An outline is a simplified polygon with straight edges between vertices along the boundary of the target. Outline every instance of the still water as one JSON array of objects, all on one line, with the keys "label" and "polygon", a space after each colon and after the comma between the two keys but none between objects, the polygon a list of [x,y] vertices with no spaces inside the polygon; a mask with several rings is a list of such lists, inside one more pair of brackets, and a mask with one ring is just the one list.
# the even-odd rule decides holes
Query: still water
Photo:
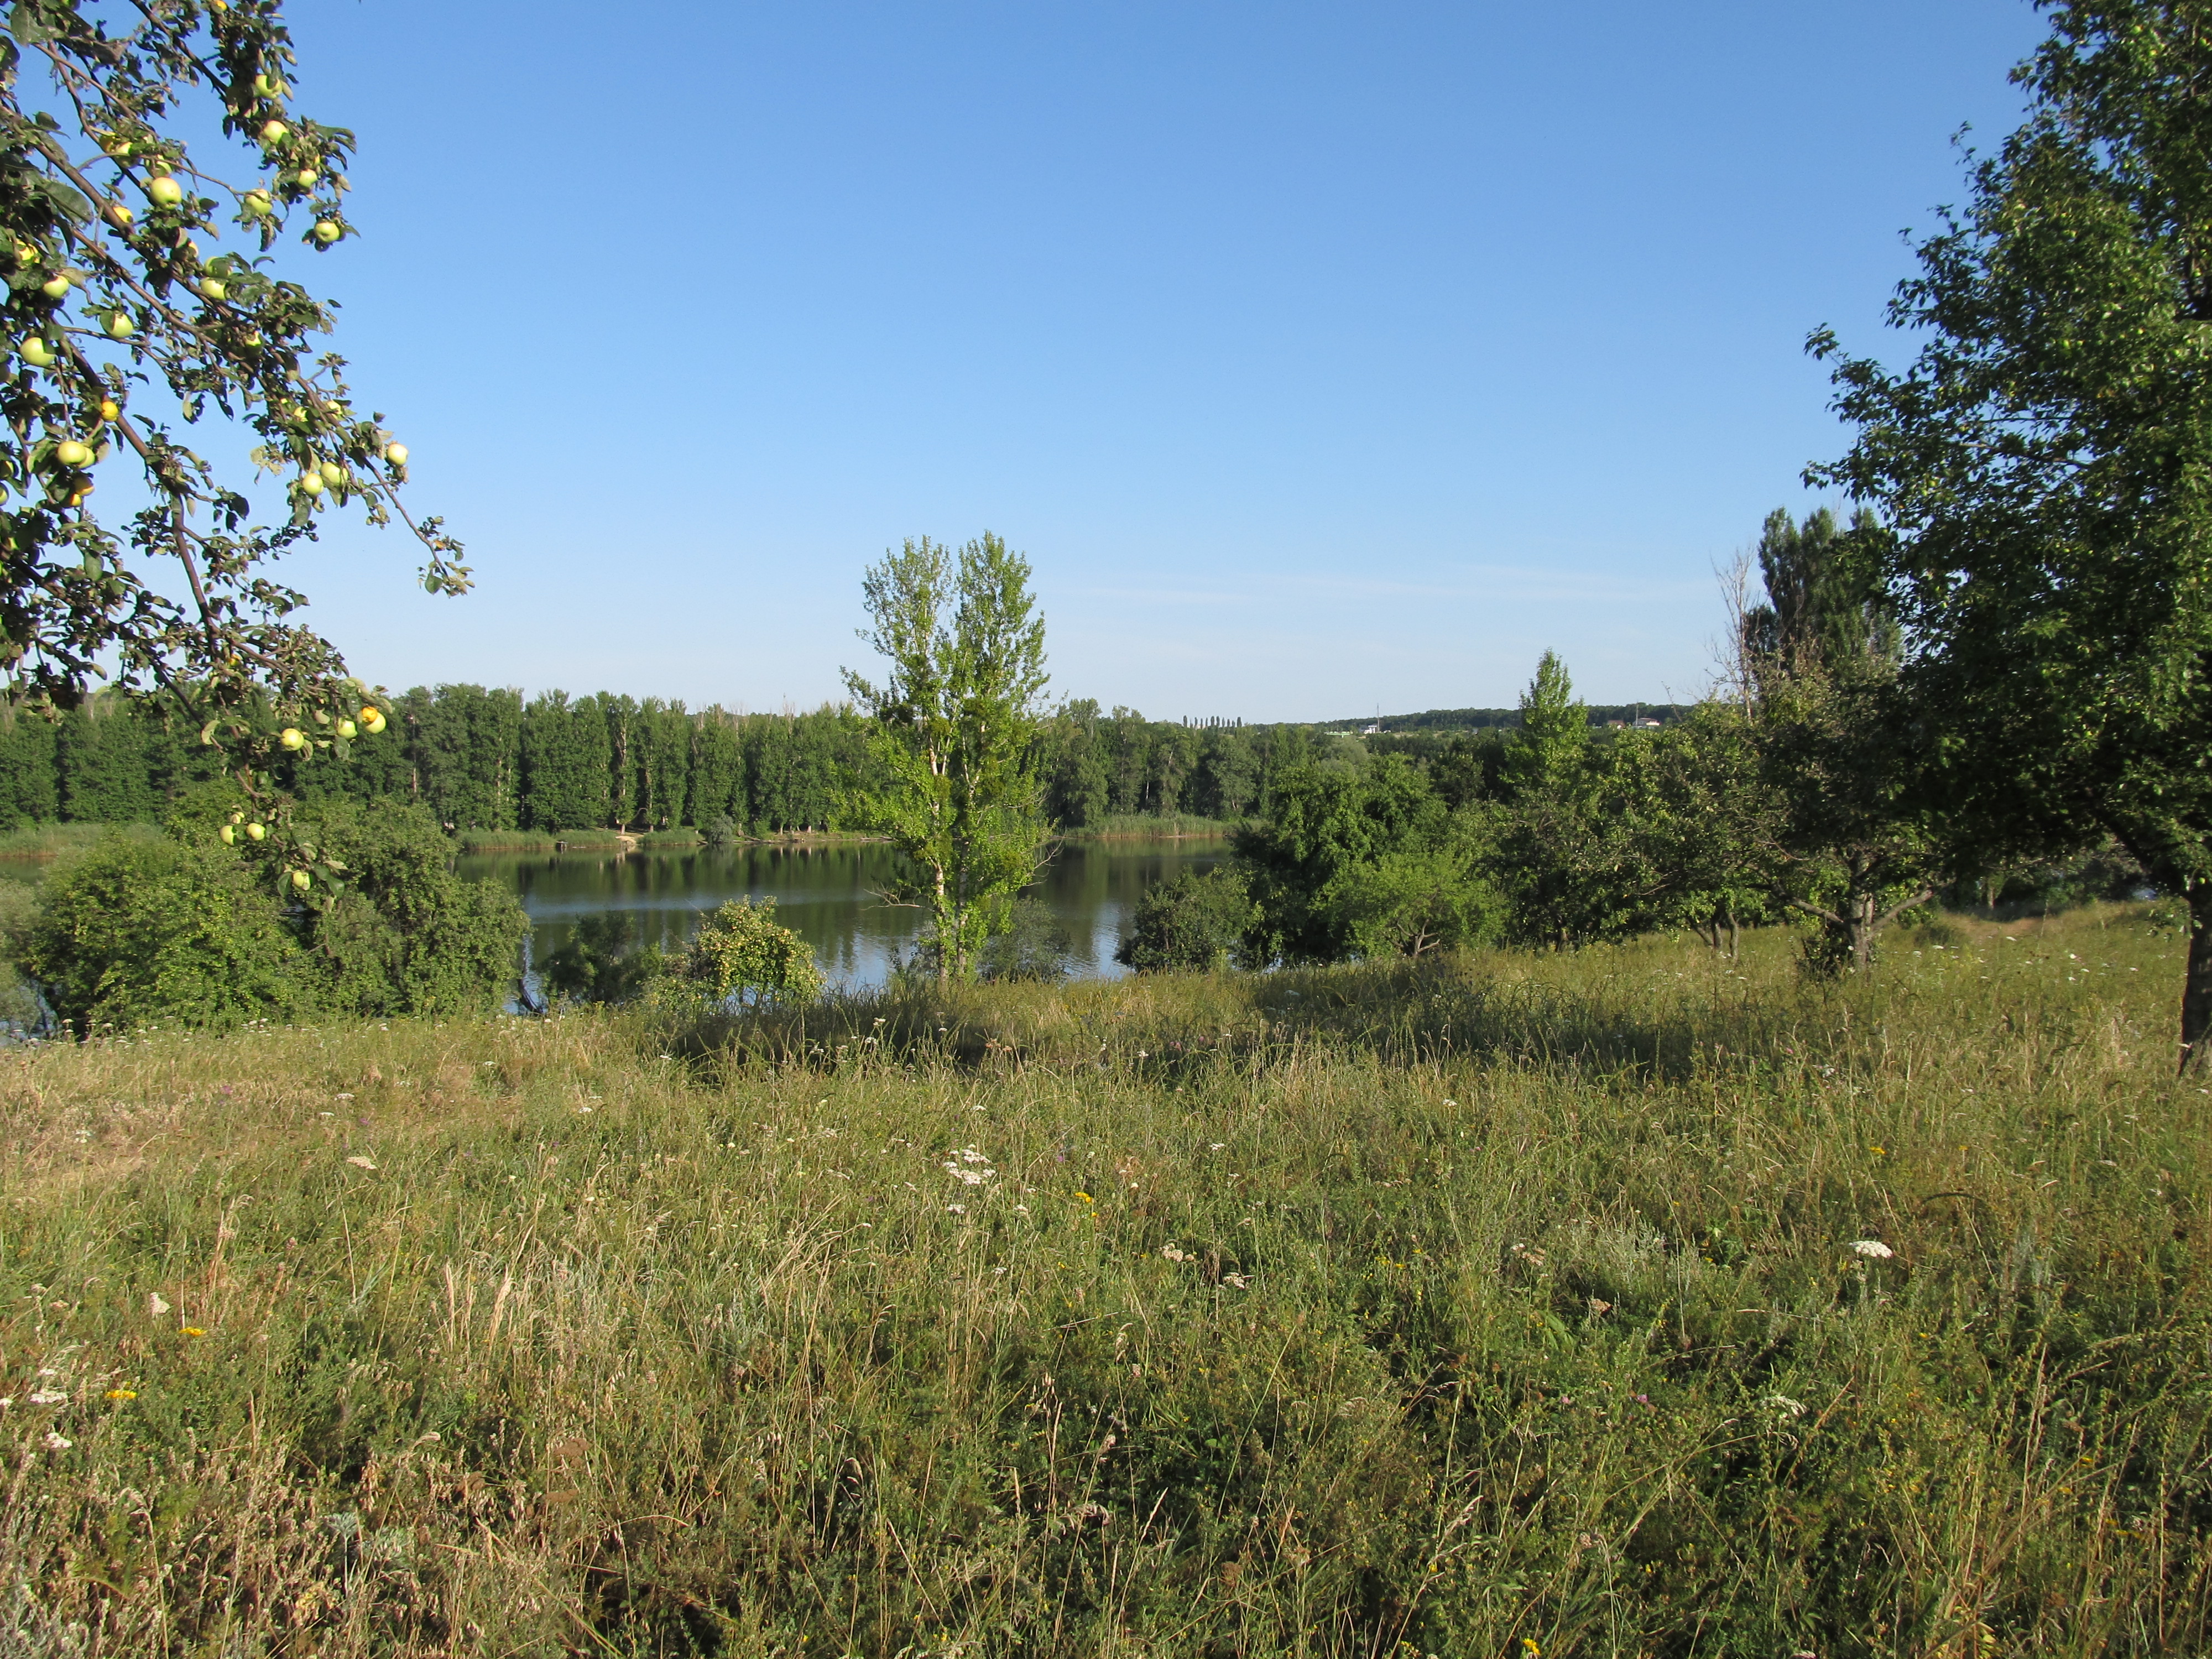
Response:
[{"label": "still water", "polygon": [[[875,896],[893,879],[898,862],[888,848],[873,843],[823,846],[747,845],[723,851],[641,852],[627,854],[478,855],[459,860],[461,875],[495,877],[516,891],[532,922],[532,959],[539,962],[565,942],[577,918],[611,909],[633,914],[647,938],[672,949],[683,945],[704,914],[736,897],[775,898],[778,919],[808,941],[830,983],[855,989],[883,983],[894,958],[911,945],[923,926],[919,910],[888,904]],[[1210,867],[1227,857],[1227,842],[1210,837],[1177,840],[1062,844],[1032,894],[1051,906],[1072,938],[1077,973],[1109,977],[1125,972],[1112,958],[1136,896],[1155,883]]]}]

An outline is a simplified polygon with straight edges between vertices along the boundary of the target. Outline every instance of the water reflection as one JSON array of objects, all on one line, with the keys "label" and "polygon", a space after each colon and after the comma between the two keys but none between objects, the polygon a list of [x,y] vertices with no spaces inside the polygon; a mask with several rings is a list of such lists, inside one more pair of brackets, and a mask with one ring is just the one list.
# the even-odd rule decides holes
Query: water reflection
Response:
[{"label": "water reflection", "polygon": [[[544,856],[480,855],[460,860],[462,875],[497,877],[516,890],[532,921],[532,958],[539,961],[564,944],[578,918],[609,909],[631,913],[648,939],[672,949],[684,944],[705,913],[732,899],[774,897],[780,920],[807,939],[830,982],[852,989],[882,983],[895,957],[910,946],[923,927],[919,910],[888,904],[878,896],[894,877],[898,861],[888,848],[869,844],[749,845],[726,850]],[[1033,893],[1054,909],[1074,942],[1077,971],[1087,975],[1114,976],[1125,971],[1111,960],[1130,908],[1145,888],[1180,873],[1206,869],[1226,857],[1225,841],[1188,837],[1179,841],[1066,843],[1060,847]]]}]

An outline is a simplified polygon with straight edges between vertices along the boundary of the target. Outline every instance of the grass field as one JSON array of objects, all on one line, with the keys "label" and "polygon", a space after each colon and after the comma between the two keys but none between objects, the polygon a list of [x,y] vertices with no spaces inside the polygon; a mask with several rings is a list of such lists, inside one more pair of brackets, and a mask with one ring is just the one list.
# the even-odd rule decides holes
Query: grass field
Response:
[{"label": "grass field", "polygon": [[1835,988],[1801,982],[1784,936],[1752,935],[1737,963],[1685,943],[1377,969],[878,998],[721,1030],[656,1032],[621,1017],[167,1035],[1,1055],[0,1437],[9,1455],[0,1524],[0,1647],[35,1655],[477,1654],[1759,1656],[2200,1654],[2212,1644],[2212,1297],[2206,1282],[2209,1094],[2170,1075],[2181,939],[2137,906],[1899,936],[1875,977]]}]

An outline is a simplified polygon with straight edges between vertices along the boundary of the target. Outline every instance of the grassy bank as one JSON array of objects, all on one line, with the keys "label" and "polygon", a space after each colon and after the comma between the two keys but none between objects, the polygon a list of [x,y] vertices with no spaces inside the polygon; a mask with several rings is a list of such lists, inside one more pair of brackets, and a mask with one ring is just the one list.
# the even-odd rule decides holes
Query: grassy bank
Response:
[{"label": "grassy bank", "polygon": [[110,832],[110,826],[94,823],[58,823],[31,826],[0,831],[0,860],[44,860],[92,846]]},{"label": "grassy bank", "polygon": [[1190,816],[1122,815],[1107,817],[1082,828],[1061,830],[1062,838],[1073,841],[1118,840],[1164,840],[1226,837],[1241,822]]},{"label": "grassy bank", "polygon": [[0,1070],[7,1144],[0,1251],[0,1437],[10,1449],[0,1586],[17,1648],[50,1653],[1030,1655],[2064,1655],[2203,1652],[2212,1609],[2206,1178],[2212,1095],[2168,1075],[2180,939],[2133,908],[1901,942],[1875,980],[1829,990],[1799,983],[1784,938],[1755,936],[1737,963],[1685,944],[1311,975],[1139,981],[871,1000],[665,1043],[618,1019],[585,1018],[180,1036],[15,1052]]}]

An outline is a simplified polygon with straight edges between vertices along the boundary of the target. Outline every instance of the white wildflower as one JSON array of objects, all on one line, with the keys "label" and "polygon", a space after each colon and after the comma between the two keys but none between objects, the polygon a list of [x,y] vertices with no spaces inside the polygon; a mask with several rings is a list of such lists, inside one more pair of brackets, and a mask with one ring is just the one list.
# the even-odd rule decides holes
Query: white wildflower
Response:
[{"label": "white wildflower", "polygon": [[48,1450],[58,1452],[70,1449],[73,1442],[52,1431],[49,1431],[44,1437],[44,1443]]},{"label": "white wildflower", "polygon": [[1760,1402],[1763,1406],[1794,1419],[1803,1415],[1807,1408],[1802,1402],[1778,1394],[1765,1397]]},{"label": "white wildflower", "polygon": [[1162,1248],[1160,1254],[1165,1258],[1172,1261],[1181,1262],[1191,1260],[1191,1256],[1173,1242],[1170,1242]]},{"label": "white wildflower", "polygon": [[1883,1242],[1874,1239],[1857,1239],[1850,1242],[1849,1248],[1861,1257],[1875,1260],[1887,1260],[1896,1255],[1894,1249]]},{"label": "white wildflower", "polygon": [[148,1304],[148,1310],[149,1316],[160,1316],[171,1311],[171,1305],[157,1292],[149,1294]]},{"label": "white wildflower", "polygon": [[948,1212],[957,1214],[966,1214],[965,1206],[953,1202],[946,1206]]},{"label": "white wildflower", "polygon": [[40,1406],[52,1406],[64,1403],[68,1398],[66,1392],[42,1388],[31,1392],[27,1397],[29,1403]]},{"label": "white wildflower", "polygon": [[346,1164],[368,1170],[374,1171],[378,1167],[372,1160],[364,1156],[355,1155],[345,1159]]}]

